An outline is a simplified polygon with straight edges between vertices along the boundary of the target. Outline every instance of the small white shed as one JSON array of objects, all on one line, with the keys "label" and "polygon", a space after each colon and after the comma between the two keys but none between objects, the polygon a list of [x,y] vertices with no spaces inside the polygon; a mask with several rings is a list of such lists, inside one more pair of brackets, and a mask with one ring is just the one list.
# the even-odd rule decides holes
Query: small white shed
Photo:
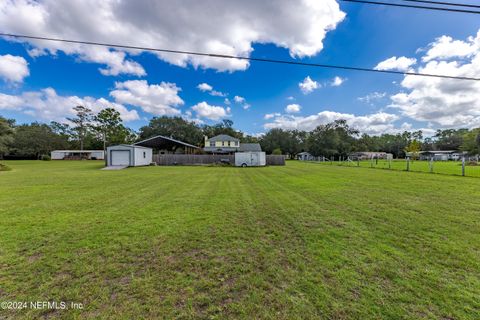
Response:
[{"label": "small white shed", "polygon": [[235,155],[235,166],[247,167],[248,166],[265,166],[266,164],[266,156],[265,152],[236,152]]},{"label": "small white shed", "polygon": [[152,157],[153,153],[151,148],[133,145],[127,145],[123,144],[121,145],[111,146],[107,148],[107,166],[144,166],[149,165],[152,161]]}]

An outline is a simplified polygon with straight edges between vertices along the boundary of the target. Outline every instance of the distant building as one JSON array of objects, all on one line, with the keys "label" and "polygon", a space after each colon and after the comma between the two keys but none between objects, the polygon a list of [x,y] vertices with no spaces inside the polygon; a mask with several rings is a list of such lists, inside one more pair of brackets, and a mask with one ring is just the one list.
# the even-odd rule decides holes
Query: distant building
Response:
[{"label": "distant building", "polygon": [[393,159],[393,155],[391,153],[381,152],[356,152],[349,154],[349,158],[356,160],[360,160],[379,159],[387,159],[385,160]]},{"label": "distant building", "polygon": [[159,155],[166,154],[192,154],[196,153],[200,148],[196,146],[190,144],[173,138],[160,135],[157,135],[141,141],[134,144],[134,145],[141,146],[154,149]]},{"label": "distant building", "polygon": [[[456,161],[461,160],[464,156],[468,155],[466,154],[468,153],[455,150],[434,150],[430,151],[422,151],[418,153],[418,156],[420,160],[426,160],[443,161],[447,161],[451,160]],[[407,152],[405,157],[413,157],[412,153]]]},{"label": "distant building", "polygon": [[301,161],[314,161],[315,159],[315,157],[311,154],[308,152],[302,152],[297,154],[297,159]]},{"label": "distant building", "polygon": [[51,159],[54,160],[104,160],[104,150],[55,150],[51,152]]},{"label": "distant building", "polygon": [[240,143],[239,139],[230,136],[228,135],[222,134],[211,138],[205,137],[205,143],[204,152],[208,153],[217,154],[232,154],[236,152],[262,152],[260,144],[256,143]]}]

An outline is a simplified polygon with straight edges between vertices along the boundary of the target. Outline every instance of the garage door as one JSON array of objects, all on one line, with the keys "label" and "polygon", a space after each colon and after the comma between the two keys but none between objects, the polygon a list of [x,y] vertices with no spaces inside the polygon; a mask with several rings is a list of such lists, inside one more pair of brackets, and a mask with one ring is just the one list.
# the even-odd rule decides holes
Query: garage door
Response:
[{"label": "garage door", "polygon": [[116,151],[112,151],[112,158],[111,165],[116,166],[129,166],[130,164],[130,151],[128,150],[114,150]]}]

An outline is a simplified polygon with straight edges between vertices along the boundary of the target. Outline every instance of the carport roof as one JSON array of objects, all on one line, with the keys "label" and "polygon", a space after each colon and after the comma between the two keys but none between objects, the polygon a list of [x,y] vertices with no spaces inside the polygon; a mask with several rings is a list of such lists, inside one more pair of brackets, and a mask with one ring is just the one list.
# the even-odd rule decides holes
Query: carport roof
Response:
[{"label": "carport roof", "polygon": [[192,148],[199,149],[199,147],[180,141],[172,138],[160,135],[155,136],[136,143],[134,145],[160,149],[165,148],[171,147],[173,145],[179,145]]}]

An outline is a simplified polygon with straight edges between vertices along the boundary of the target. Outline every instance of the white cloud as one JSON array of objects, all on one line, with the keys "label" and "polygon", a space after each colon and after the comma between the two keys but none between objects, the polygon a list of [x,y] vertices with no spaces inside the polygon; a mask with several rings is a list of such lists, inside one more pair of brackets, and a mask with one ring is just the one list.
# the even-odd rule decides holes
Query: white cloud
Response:
[{"label": "white cloud", "polygon": [[287,100],[292,101],[296,100],[295,99],[295,97],[291,96],[287,97]]},{"label": "white cloud", "polygon": [[112,102],[103,98],[98,99],[91,97],[85,97],[81,98],[77,96],[59,96],[53,88],[47,88],[39,91],[25,92],[20,95],[16,96],[4,94],[0,94],[0,109],[17,111],[25,113],[42,120],[49,121],[64,121],[66,117],[71,117],[75,114],[73,110],[74,106],[82,105],[89,108],[96,113],[105,108],[112,108],[120,112],[121,118],[125,121],[130,121],[140,119],[136,110],[129,110],[124,106],[120,104]]},{"label": "white cloud", "polygon": [[10,82],[19,83],[23,82],[24,78],[30,75],[27,61],[22,57],[8,54],[6,55],[0,55],[0,78]]},{"label": "white cloud", "polygon": [[204,92],[213,90],[213,87],[210,85],[206,83],[202,83],[197,86],[197,87],[200,91]]},{"label": "white cloud", "polygon": [[303,80],[303,81],[298,84],[300,89],[304,94],[308,94],[310,93],[316,89],[320,88],[321,86],[318,82],[313,80],[308,76]]},{"label": "white cloud", "polygon": [[477,53],[480,48],[480,37],[469,37],[466,41],[458,40],[454,40],[453,38],[444,35],[438,38],[428,46],[429,48],[425,56],[421,57],[423,62],[428,62],[435,59],[439,59],[462,58],[471,56]]},{"label": "white cloud", "polygon": [[363,97],[359,97],[356,99],[367,104],[371,104],[375,101],[376,101],[380,100],[386,97],[386,92],[373,92]]},{"label": "white cloud", "polygon": [[409,71],[412,66],[416,64],[417,60],[415,58],[399,57],[394,56],[390,58],[379,63],[375,68],[377,70],[393,70],[405,72]]},{"label": "white cloud", "polygon": [[210,92],[208,93],[212,96],[225,97],[229,94],[214,90],[213,91],[213,86],[210,85],[206,83],[202,83],[197,86],[197,87],[200,91],[205,92]]},{"label": "white cloud", "polygon": [[224,99],[224,104],[226,105],[230,105],[231,103],[231,101],[227,98]]},{"label": "white cloud", "polygon": [[264,119],[267,120],[272,119],[272,118],[281,116],[281,114],[279,113],[271,113],[269,114],[265,114]]},{"label": "white cloud", "polygon": [[191,109],[196,112],[198,118],[205,118],[211,120],[219,120],[228,116],[230,112],[230,108],[228,106],[226,109],[220,106],[209,105],[207,102],[200,102],[193,106]]},{"label": "white cloud", "polygon": [[250,109],[251,105],[248,103],[247,102],[245,98],[241,96],[236,95],[234,98],[235,103],[239,104],[243,104],[242,108],[245,110],[246,110]]},{"label": "white cloud", "polygon": [[[323,49],[323,41],[327,32],[333,29],[346,17],[335,0],[326,0],[318,1],[308,0],[298,1],[280,0],[273,2],[265,2],[253,0],[239,1],[226,1],[214,0],[181,2],[129,1],[107,0],[102,1],[86,0],[45,0],[41,1],[21,0],[6,0],[0,2],[0,29],[15,33],[48,35],[52,37],[124,44],[140,46],[207,52],[229,55],[250,56],[253,43],[271,43],[289,50],[291,57],[313,56]],[[131,60],[120,51],[82,45],[31,40],[20,40],[29,42],[32,46],[31,54],[54,54],[58,51],[79,56],[83,60],[106,65],[105,74],[129,73],[142,76],[145,72],[139,64]],[[191,56],[185,54],[155,53],[160,59],[179,66],[193,65],[194,67],[211,68],[221,71],[245,70],[249,64],[247,60],[224,59],[211,57]],[[129,53],[135,54],[139,52],[131,50]]]},{"label": "white cloud", "polygon": [[238,103],[245,103],[245,101],[246,101],[244,97],[239,96],[235,96],[234,99],[235,102]]},{"label": "white cloud", "polygon": [[148,84],[146,80],[129,80],[131,81],[120,82],[116,82],[115,87],[116,89],[110,92],[110,95],[114,98],[117,103],[127,104],[141,108],[146,112],[155,115],[177,115],[181,113],[177,107],[183,105],[184,101],[179,97],[178,93],[181,89],[172,83],[161,82],[160,84]]},{"label": "white cloud", "polygon": [[345,119],[349,125],[365,133],[376,135],[389,132],[394,132],[398,131],[395,127],[394,122],[399,119],[398,115],[381,112],[362,116],[358,116],[351,114],[342,113],[331,111],[323,111],[317,114],[304,117],[303,116],[281,115],[273,117],[269,117],[268,119],[274,118],[272,122],[268,122],[263,126],[267,129],[278,128],[289,129],[291,130],[296,129],[310,131],[320,125],[329,123],[339,119]]},{"label": "white cloud", "polygon": [[290,104],[286,106],[285,111],[285,112],[290,113],[297,113],[301,111],[301,106],[298,104]]},{"label": "white cloud", "polygon": [[229,94],[226,93],[214,90],[212,90],[211,92],[210,90],[210,95],[213,96],[221,97],[225,97]]},{"label": "white cloud", "polygon": [[[401,84],[403,91],[391,96],[392,102],[391,107],[399,110],[405,116],[420,121],[428,122],[431,126],[442,127],[480,127],[480,82],[415,76],[405,76]],[[475,37],[469,37],[467,41],[453,40],[448,37],[441,37],[429,45],[429,49],[421,60],[426,62],[416,70],[421,73],[440,74],[455,76],[473,77],[480,78],[480,32]],[[450,48],[446,49],[453,42],[457,48],[463,48],[464,54]],[[475,48],[473,54],[471,48]],[[457,60],[452,58],[462,58]]]},{"label": "white cloud", "polygon": [[332,81],[331,85],[334,86],[340,86],[347,80],[344,78],[342,78],[338,76],[336,76]]}]

